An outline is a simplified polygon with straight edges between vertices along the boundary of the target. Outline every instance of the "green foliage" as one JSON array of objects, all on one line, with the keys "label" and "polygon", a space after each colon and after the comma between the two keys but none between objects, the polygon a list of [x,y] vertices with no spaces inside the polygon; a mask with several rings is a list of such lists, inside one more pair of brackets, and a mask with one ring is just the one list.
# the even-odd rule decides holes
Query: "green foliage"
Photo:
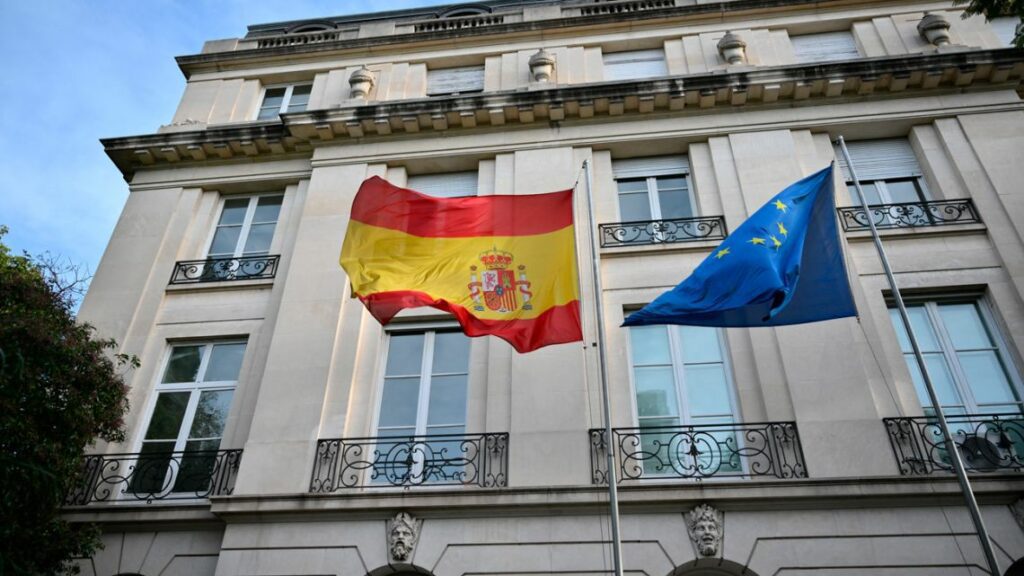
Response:
[{"label": "green foliage", "polygon": [[[962,17],[966,18],[975,15],[982,15],[988,20],[1003,16],[1014,16],[1020,21],[1024,21],[1024,0],[955,0],[954,4],[960,6],[967,4]],[[1024,48],[1024,30],[1018,23],[1017,32],[1014,39],[1014,45],[1018,48]]]},{"label": "green foliage", "polygon": [[50,574],[67,569],[68,558],[90,556],[99,546],[99,532],[95,526],[68,523],[59,516],[64,497],[79,474],[84,448],[98,437],[107,441],[123,441],[123,416],[127,409],[126,386],[119,372],[124,366],[137,366],[136,358],[109,354],[116,346],[114,341],[93,338],[92,327],[75,322],[73,292],[45,261],[12,254],[1,240],[8,229],[0,225],[0,574]]}]

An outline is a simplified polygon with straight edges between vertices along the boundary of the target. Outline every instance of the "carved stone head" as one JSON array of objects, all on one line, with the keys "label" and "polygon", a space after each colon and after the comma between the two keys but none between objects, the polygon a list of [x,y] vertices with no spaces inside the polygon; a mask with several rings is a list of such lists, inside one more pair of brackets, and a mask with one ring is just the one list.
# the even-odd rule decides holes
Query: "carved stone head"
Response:
[{"label": "carved stone head", "polygon": [[421,522],[406,512],[400,512],[389,522],[388,531],[388,548],[393,560],[403,562],[409,559],[416,545]]},{"label": "carved stone head", "polygon": [[715,556],[719,553],[724,530],[722,514],[710,505],[704,503],[694,508],[686,517],[688,532],[699,554],[706,557]]}]

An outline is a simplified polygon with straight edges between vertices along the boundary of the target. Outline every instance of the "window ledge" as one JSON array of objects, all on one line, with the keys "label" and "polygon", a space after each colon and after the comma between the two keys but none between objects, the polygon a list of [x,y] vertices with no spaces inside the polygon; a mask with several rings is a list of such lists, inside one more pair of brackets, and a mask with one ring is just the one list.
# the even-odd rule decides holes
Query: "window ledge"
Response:
[{"label": "window ledge", "polygon": [[256,289],[261,289],[270,288],[274,282],[275,278],[264,278],[262,279],[222,281],[216,282],[205,282],[189,284],[171,284],[166,287],[166,292],[190,292],[213,291],[221,291],[251,288]]},{"label": "window ledge", "polygon": [[[949,236],[984,233],[988,230],[985,224],[980,222],[937,226],[930,226],[884,229],[878,231],[881,238],[908,238],[922,236]],[[871,241],[872,236],[870,230],[845,231],[846,238],[852,242]]]},{"label": "window ledge", "polygon": [[601,256],[610,258],[632,256],[639,254],[680,253],[702,252],[715,248],[724,240],[709,240],[675,243],[649,244],[606,247],[600,249]]}]

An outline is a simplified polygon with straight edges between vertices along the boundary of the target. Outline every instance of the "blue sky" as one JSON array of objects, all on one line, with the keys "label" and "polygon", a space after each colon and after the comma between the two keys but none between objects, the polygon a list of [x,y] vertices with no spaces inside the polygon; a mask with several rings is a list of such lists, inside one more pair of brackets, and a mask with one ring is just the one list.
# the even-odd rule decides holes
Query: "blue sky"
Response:
[{"label": "blue sky", "polygon": [[26,250],[33,254],[49,251],[95,270],[127,196],[127,185],[104,153],[98,138],[152,133],[172,117],[186,83],[173,57],[200,52],[204,40],[243,36],[251,24],[451,3],[443,0],[332,1],[322,0],[289,0],[275,3],[265,0],[0,0],[0,190],[0,223],[11,228],[4,242],[18,252]]}]

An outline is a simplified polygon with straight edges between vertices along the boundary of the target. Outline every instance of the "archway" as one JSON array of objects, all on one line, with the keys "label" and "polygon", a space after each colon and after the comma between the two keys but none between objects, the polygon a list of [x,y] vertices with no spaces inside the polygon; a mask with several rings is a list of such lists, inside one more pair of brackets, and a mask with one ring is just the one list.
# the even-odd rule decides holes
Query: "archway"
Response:
[{"label": "archway", "polygon": [[758,576],[756,573],[740,564],[730,560],[718,558],[701,558],[679,566],[669,573],[667,576]]}]

